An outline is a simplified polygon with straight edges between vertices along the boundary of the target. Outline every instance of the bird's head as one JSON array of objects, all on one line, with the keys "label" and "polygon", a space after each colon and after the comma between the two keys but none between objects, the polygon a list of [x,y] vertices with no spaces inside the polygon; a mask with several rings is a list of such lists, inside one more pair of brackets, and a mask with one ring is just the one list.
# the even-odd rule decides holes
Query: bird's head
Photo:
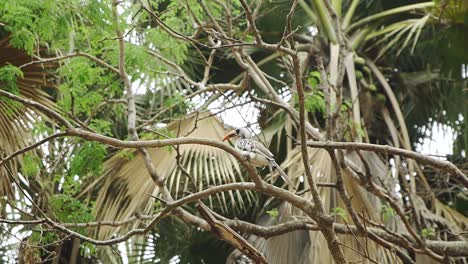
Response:
[{"label": "bird's head", "polygon": [[235,129],[226,134],[223,138],[223,141],[225,141],[231,138],[231,137],[235,137],[237,136],[243,139],[247,139],[251,138],[251,133],[245,128],[238,128],[236,129]]}]

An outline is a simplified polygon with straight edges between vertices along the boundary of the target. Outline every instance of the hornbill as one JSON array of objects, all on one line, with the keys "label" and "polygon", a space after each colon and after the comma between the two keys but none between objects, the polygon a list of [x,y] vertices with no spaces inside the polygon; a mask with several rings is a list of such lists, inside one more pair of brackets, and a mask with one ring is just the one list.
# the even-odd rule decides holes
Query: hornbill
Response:
[{"label": "hornbill", "polygon": [[284,172],[276,162],[272,153],[261,143],[252,139],[252,135],[247,129],[243,128],[238,128],[231,131],[224,136],[223,141],[229,140],[229,138],[238,136],[239,138],[235,144],[235,148],[241,152],[244,157],[250,161],[253,165],[257,167],[261,167],[268,166],[271,172],[275,169],[288,185],[290,184],[288,175]]}]

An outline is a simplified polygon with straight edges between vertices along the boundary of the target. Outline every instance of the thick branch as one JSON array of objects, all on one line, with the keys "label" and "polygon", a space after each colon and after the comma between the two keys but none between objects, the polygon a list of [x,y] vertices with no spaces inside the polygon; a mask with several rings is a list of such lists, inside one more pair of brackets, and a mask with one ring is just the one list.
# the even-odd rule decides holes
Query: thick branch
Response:
[{"label": "thick branch", "polygon": [[[262,237],[266,239],[277,236],[300,230],[320,231],[320,227],[313,222],[305,220],[295,220],[272,226],[262,226],[239,220],[229,220],[224,222],[228,226],[238,231]],[[335,232],[341,234],[348,234],[353,233],[357,236],[364,237],[371,233],[397,246],[411,250],[411,247],[402,239],[379,228],[366,227],[367,234],[358,231],[357,226],[341,224],[335,223],[334,228]],[[468,244],[464,241],[452,241],[430,240],[426,240],[427,246],[436,253],[443,254],[445,252],[448,256],[455,257],[468,257]],[[134,217],[122,221],[113,223],[104,221],[100,222],[86,223],[64,223],[63,226],[78,227],[83,227],[101,225],[117,225],[135,220]],[[45,219],[31,220],[16,220],[0,219],[0,223],[12,224],[31,225],[41,224],[45,223]],[[405,233],[404,237],[414,243],[409,235]],[[145,220],[149,216],[139,216]]]},{"label": "thick branch", "polygon": [[338,238],[335,233],[333,227],[333,219],[325,214],[324,207],[315,182],[309,162],[309,157],[307,147],[306,118],[304,89],[303,89],[301,68],[299,58],[296,54],[292,55],[294,76],[295,76],[295,83],[299,100],[299,119],[300,125],[299,130],[300,137],[302,158],[307,180],[309,184],[311,193],[315,204],[315,217],[314,219],[321,228],[321,230],[328,244],[329,249],[336,263],[346,263]]}]

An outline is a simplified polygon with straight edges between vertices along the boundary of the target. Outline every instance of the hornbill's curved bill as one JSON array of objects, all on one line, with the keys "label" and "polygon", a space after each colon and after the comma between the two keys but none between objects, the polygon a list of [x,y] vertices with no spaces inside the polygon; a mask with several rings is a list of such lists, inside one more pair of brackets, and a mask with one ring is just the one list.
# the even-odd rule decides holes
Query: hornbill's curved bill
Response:
[{"label": "hornbill's curved bill", "polygon": [[253,165],[257,167],[261,167],[268,166],[271,172],[275,170],[280,174],[284,181],[290,184],[289,179],[287,175],[279,166],[276,162],[272,153],[261,143],[252,139],[252,135],[247,129],[243,128],[238,128],[227,133],[223,138],[223,142],[233,137],[239,137],[234,147],[241,152],[243,156],[247,158]]}]

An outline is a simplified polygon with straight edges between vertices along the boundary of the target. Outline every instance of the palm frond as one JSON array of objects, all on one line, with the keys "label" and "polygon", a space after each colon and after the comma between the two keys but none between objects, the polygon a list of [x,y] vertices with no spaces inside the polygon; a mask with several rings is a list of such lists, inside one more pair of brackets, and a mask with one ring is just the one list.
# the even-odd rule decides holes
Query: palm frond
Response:
[{"label": "palm frond", "polygon": [[[147,149],[160,176],[165,178],[167,185],[175,199],[182,197],[185,191],[196,192],[211,186],[246,180],[236,159],[224,151],[204,145],[182,145],[179,150],[181,155],[180,164],[184,169],[179,168],[176,159],[176,150],[169,148],[163,148]],[[138,212],[147,214],[153,211],[153,201],[149,195],[157,196],[159,191],[149,175],[145,166],[143,158],[140,153],[127,150],[123,150],[105,162],[103,176],[96,185],[99,193],[96,204],[96,218],[102,220],[112,220],[116,221],[128,218]],[[167,128],[173,135],[208,138],[217,140],[221,140],[226,131],[218,118],[207,112],[200,114],[193,114],[182,120],[171,123]],[[213,208],[226,213],[238,212],[244,210],[257,201],[252,192],[231,191],[209,197],[209,205]],[[108,238],[118,230],[112,228],[101,228],[99,232],[99,238]],[[130,152],[135,156],[131,159],[125,158],[122,152]],[[184,170],[189,174],[190,178],[186,176]]]},{"label": "palm frond", "polygon": [[[327,244],[322,234],[316,231],[295,231],[286,234],[266,239],[252,235],[248,237],[249,241],[266,256],[271,263],[332,263],[332,258],[330,254],[323,254],[323,245]],[[399,259],[391,252],[364,238],[356,238],[351,235],[339,235],[340,241],[353,249],[344,248],[344,253],[349,261],[360,261],[369,262],[363,256],[355,251],[365,252],[369,257],[380,263],[399,263]],[[381,203],[377,198],[369,194],[353,180],[351,176],[344,174],[344,181],[345,187],[352,198],[351,202],[356,211],[365,215],[370,219],[378,222],[380,215]],[[314,178],[316,182],[336,182],[335,170],[328,152],[322,149],[309,149],[309,160]],[[265,213],[258,219],[257,224],[270,226],[305,217],[301,211],[287,203],[283,203],[277,207],[278,217],[273,217]],[[282,164],[282,168],[288,170],[288,175],[299,183],[304,180],[303,190],[310,188],[304,178],[305,173],[300,148],[295,148],[289,153],[288,157]],[[388,182],[389,169],[379,156],[371,152],[362,152],[369,165],[373,176],[380,178],[374,180],[388,186],[394,186],[395,182]],[[326,211],[331,214],[334,208],[345,207],[334,188],[320,187],[319,191]],[[401,224],[396,218],[386,224],[390,230],[401,230]],[[227,263],[233,263],[243,256],[237,251],[233,251],[228,259]],[[364,167],[357,154],[348,154],[347,158],[351,159],[358,167]],[[312,199],[310,192],[306,192],[302,195],[308,199]],[[336,222],[345,222],[340,217],[336,216]],[[366,244],[366,250],[361,246]],[[347,218],[348,223],[352,220]]]},{"label": "palm frond", "polygon": [[[55,87],[51,80],[51,75],[48,71],[56,67],[53,63],[29,64],[33,59],[24,51],[14,48],[9,41],[10,37],[7,36],[0,40],[0,68],[9,65],[19,66],[26,65],[22,69],[23,77],[16,80],[15,87],[7,87],[7,84],[0,82],[0,89],[17,89],[20,95],[47,106],[54,109],[55,105],[50,95],[46,93],[45,89]],[[48,119],[33,109],[23,106],[19,106],[8,100],[0,97],[0,142],[1,148],[0,155],[5,156],[10,154],[33,143],[33,132],[34,122]],[[16,177],[23,158],[19,157],[7,163],[5,167],[0,168],[0,196],[7,195],[12,198],[13,192],[11,179],[8,176]]]},{"label": "palm frond", "polygon": [[[467,230],[468,226],[468,217],[465,216],[460,213],[454,209],[448,206],[437,199],[434,202],[433,210],[434,214],[439,216],[446,221],[447,225],[451,227],[451,231],[454,232],[462,232],[462,230]],[[455,223],[455,225],[451,225],[451,223]]]}]

